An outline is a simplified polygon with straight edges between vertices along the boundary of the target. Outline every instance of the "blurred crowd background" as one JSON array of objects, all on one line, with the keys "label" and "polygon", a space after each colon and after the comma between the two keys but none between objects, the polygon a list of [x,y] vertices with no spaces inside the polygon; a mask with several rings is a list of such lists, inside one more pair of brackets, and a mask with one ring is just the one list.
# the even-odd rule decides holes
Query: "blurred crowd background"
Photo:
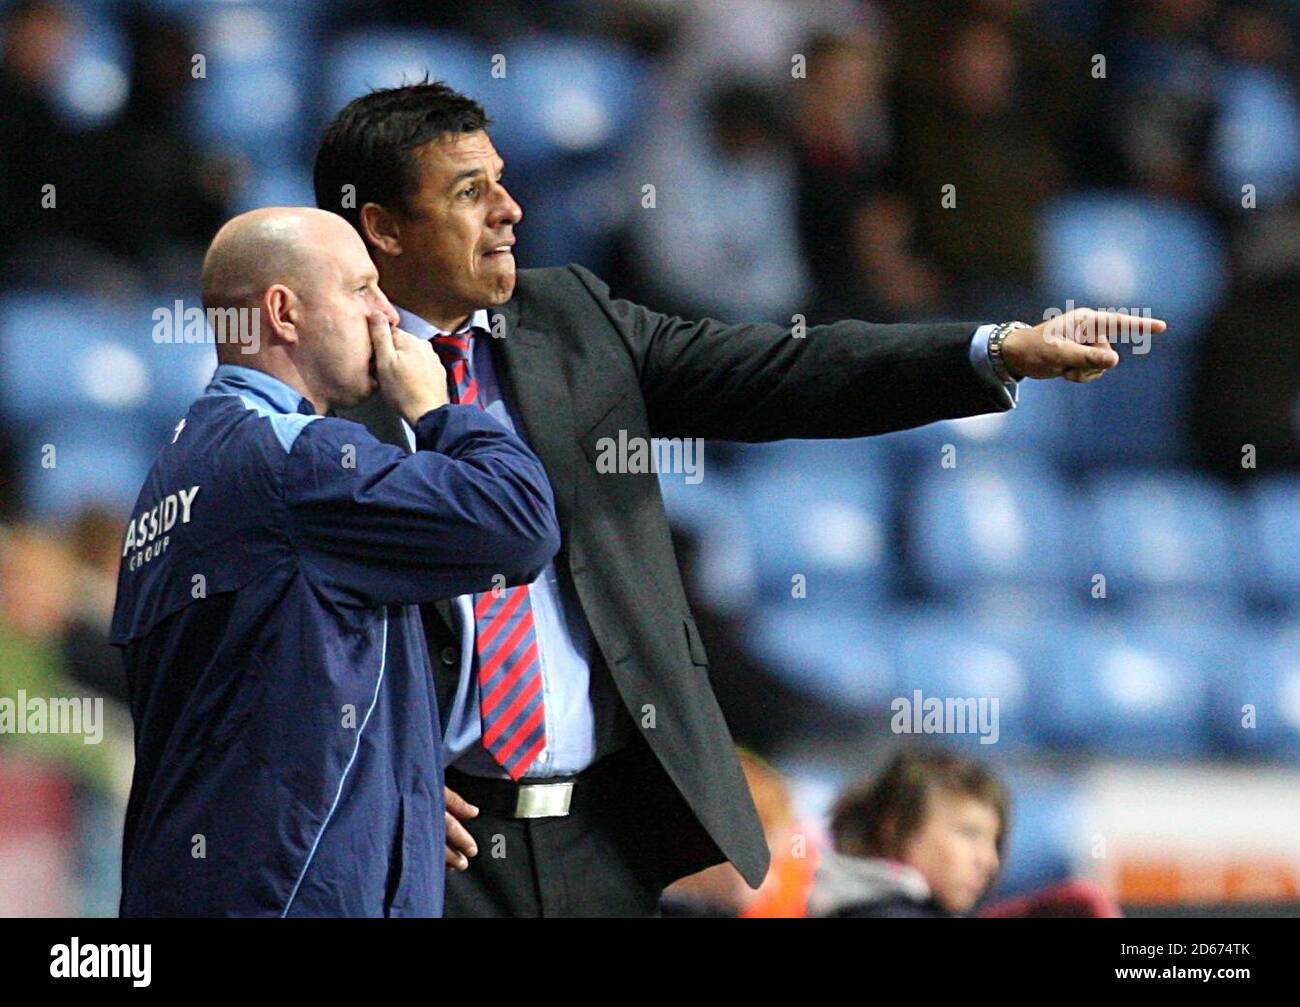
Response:
[{"label": "blurred crowd background", "polygon": [[[1009,850],[996,894],[1006,896],[1070,876],[1089,876],[1133,913],[1295,908],[1300,892],[1300,337],[1300,118],[1296,0],[946,0],[487,0],[453,4],[368,0],[19,0],[0,9],[0,696],[104,696],[106,737],[0,734],[0,914],[112,914],[132,739],[118,662],[105,640],[125,519],[152,456],[211,374],[212,346],[157,343],[155,311],[197,303],[198,262],[221,221],[255,205],[311,204],[310,163],[323,125],[351,96],[430,75],[482,100],[523,216],[516,253],[521,267],[583,262],[622,295],[669,313],[736,320],[1031,321],[1075,303],[1151,312],[1171,327],[1148,345],[1121,345],[1122,366],[1093,385],[1027,381],[1016,411],[861,441],[706,446],[704,478],[662,477],[717,689],[738,741],[767,759],[784,795],[782,827],[815,836],[832,796],[907,741],[938,741],[996,765],[1013,794]],[[999,740],[902,738],[890,728],[892,699],[923,695],[999,699]]]}]

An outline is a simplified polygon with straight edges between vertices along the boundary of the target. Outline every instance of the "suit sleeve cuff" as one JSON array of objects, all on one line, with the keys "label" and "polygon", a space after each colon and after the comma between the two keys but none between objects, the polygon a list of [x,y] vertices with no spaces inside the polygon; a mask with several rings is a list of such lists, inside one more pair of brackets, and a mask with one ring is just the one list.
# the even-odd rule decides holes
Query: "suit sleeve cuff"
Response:
[{"label": "suit sleeve cuff", "polygon": [[997,376],[988,352],[988,340],[996,327],[995,323],[978,326],[970,340],[970,357],[971,363],[977,374],[989,387],[996,400],[1001,403],[1004,410],[1014,409],[1018,402],[1018,382],[1014,381],[1003,383]]}]

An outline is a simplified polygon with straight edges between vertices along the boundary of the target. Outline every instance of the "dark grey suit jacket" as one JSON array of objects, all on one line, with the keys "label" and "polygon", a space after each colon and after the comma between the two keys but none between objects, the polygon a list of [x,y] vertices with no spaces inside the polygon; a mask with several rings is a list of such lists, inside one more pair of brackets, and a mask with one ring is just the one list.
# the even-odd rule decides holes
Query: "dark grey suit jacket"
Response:
[{"label": "dark grey suit jacket", "polygon": [[[563,539],[559,562],[567,565],[598,647],[592,674],[610,674],[634,725],[656,757],[632,813],[644,812],[641,832],[660,853],[659,863],[647,866],[667,882],[728,858],[752,886],[764,878],[770,855],[724,719],[711,687],[707,656],[684,592],[655,473],[598,473],[595,464],[602,438],[697,437],[752,442],[792,438],[858,437],[1002,409],[996,392],[975,374],[968,355],[974,324],[884,326],[851,320],[809,329],[801,339],[779,325],[684,321],[611,296],[606,285],[582,266],[520,270],[513,299],[490,314],[503,337],[492,340],[493,359],[516,418],[552,482]],[[425,627],[443,709],[447,708],[458,670],[459,646],[446,602],[425,608]],[[401,421],[377,397],[345,415],[365,423],[379,438],[406,447]]]}]

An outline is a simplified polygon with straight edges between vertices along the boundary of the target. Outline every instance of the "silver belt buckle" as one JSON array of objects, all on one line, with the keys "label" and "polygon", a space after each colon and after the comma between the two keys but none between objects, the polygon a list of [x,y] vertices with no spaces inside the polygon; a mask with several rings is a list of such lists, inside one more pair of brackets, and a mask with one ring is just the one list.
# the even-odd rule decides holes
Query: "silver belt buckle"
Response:
[{"label": "silver belt buckle", "polygon": [[573,787],[572,781],[549,784],[521,784],[518,788],[514,817],[519,819],[530,818],[560,817],[568,815]]}]

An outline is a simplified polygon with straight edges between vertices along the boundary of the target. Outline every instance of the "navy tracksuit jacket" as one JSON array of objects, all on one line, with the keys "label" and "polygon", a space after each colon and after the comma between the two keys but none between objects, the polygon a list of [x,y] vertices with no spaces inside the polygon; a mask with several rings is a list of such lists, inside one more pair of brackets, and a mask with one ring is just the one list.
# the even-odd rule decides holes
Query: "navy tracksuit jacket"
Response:
[{"label": "navy tracksuit jacket", "polygon": [[310,915],[389,916],[441,914],[444,872],[444,812],[440,731],[431,668],[416,603],[533,580],[560,547],[553,498],[542,465],[521,441],[477,407],[453,405],[430,411],[415,426],[418,450],[412,455],[378,441],[361,424],[320,415],[292,388],[260,371],[223,364],[162,451],[144,483],[124,542],[111,639],[124,653],[136,731],[136,764],[124,836],[121,915]]}]

